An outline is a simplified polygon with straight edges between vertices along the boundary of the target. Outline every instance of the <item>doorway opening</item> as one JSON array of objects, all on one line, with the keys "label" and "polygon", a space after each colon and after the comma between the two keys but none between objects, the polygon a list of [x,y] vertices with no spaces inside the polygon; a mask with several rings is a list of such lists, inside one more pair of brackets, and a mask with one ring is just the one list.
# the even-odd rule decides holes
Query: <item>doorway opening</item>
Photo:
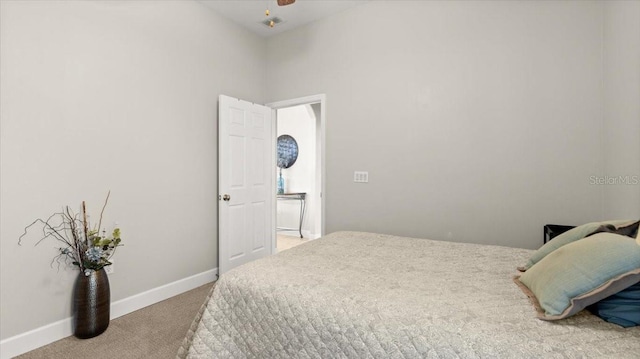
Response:
[{"label": "doorway opening", "polygon": [[274,225],[276,229],[273,254],[318,238],[324,234],[324,95],[317,95],[308,97],[268,104],[274,111],[276,127],[274,137],[276,144],[274,175],[276,187],[274,205]]}]

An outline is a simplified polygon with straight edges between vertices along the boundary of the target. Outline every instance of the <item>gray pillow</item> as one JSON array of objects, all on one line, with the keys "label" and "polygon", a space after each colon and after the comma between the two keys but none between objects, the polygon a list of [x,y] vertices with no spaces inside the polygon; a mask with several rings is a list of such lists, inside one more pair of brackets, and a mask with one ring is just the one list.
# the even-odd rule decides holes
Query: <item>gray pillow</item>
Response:
[{"label": "gray pillow", "polygon": [[599,227],[592,233],[586,236],[588,237],[595,234],[604,232],[613,233],[625,236],[632,238],[636,238],[640,224],[640,220],[636,222],[626,226],[621,226],[617,228],[612,224],[603,225]]}]

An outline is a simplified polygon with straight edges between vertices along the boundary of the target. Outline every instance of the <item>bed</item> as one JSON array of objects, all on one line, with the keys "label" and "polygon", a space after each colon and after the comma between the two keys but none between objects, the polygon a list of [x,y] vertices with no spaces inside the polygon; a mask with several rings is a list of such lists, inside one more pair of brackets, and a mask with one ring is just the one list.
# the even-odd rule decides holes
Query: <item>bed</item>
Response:
[{"label": "bed", "polygon": [[242,266],[222,275],[195,319],[178,353],[179,358],[580,358],[638,358],[640,354],[640,327],[625,328],[606,322],[584,310],[573,316],[559,321],[544,321],[535,318],[535,312],[529,300],[512,280],[518,266],[531,257],[532,250],[486,245],[458,243],[357,232],[337,232],[314,241]]}]

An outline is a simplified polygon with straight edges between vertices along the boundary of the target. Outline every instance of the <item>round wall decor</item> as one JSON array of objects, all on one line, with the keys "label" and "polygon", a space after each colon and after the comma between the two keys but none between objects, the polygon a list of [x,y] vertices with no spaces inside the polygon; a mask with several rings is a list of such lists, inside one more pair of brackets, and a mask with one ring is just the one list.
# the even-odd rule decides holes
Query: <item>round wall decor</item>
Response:
[{"label": "round wall decor", "polygon": [[278,137],[277,140],[277,166],[282,169],[290,168],[296,161],[298,156],[298,145],[295,139],[291,136],[286,134]]}]

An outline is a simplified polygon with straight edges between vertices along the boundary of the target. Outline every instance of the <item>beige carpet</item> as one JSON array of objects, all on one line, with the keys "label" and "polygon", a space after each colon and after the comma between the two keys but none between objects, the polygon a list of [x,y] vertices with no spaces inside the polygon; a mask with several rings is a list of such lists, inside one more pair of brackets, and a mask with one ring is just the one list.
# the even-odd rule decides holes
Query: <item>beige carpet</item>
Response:
[{"label": "beige carpet", "polygon": [[277,241],[276,245],[278,252],[291,248],[309,241],[309,239],[303,238],[298,237],[300,236],[290,236],[282,234],[277,234]]},{"label": "beige carpet", "polygon": [[179,347],[189,328],[191,323],[213,284],[211,283],[134,312],[111,321],[107,330],[98,337],[83,340],[72,337],[66,338],[16,357],[22,359],[32,359],[40,358],[55,359],[59,358],[70,359],[90,358],[94,359],[135,358],[175,358]]},{"label": "beige carpet", "polygon": [[[82,359],[87,358],[98,359],[159,358],[174,358],[193,319],[200,308],[213,284],[211,283],[134,312],[111,321],[107,330],[98,337],[82,340],[71,336],[16,357],[20,359]],[[297,236],[290,236],[277,234],[277,250],[282,251],[306,243],[310,239],[302,239]]]}]

